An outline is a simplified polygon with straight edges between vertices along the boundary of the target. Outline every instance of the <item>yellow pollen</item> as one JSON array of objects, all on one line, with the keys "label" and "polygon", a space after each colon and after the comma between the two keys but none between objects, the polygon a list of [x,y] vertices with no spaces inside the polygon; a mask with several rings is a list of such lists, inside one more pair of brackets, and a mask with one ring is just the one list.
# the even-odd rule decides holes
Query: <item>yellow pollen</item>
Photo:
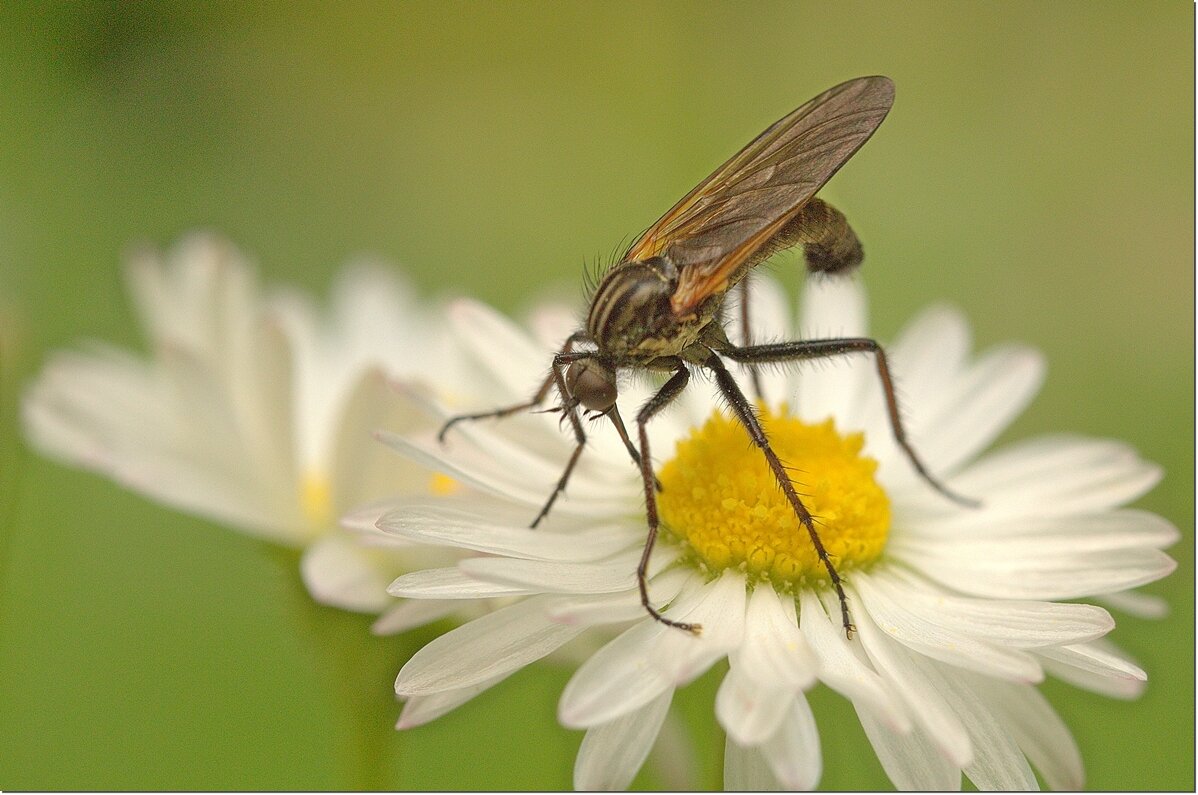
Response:
[{"label": "yellow pollen", "polygon": [[313,525],[326,526],[333,522],[334,514],[330,481],[322,473],[307,473],[302,478],[300,488],[300,505],[304,515]]},{"label": "yellow pollen", "polygon": [[[810,538],[778,484],[763,455],[737,420],[717,413],[678,444],[675,455],[658,473],[663,488],[656,498],[664,528],[688,548],[696,564],[713,572],[733,567],[784,588],[813,580],[829,579]],[[762,411],[762,423],[772,447],[787,468],[802,502],[815,518],[816,531],[839,573],[868,565],[880,556],[887,538],[891,519],[889,499],[874,478],[878,462],[860,454],[865,441],[862,433],[839,434],[831,419],[812,426],[788,415],[785,405],[780,413]]]},{"label": "yellow pollen", "polygon": [[428,485],[429,492],[437,496],[446,496],[454,494],[461,490],[461,484],[450,476],[438,472],[431,476]]}]

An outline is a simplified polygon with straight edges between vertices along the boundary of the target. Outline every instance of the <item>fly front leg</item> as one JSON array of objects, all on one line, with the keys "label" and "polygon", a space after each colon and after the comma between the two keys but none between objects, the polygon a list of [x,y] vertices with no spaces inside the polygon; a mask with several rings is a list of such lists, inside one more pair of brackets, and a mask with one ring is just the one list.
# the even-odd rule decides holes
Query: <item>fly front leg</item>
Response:
[{"label": "fly front leg", "polygon": [[831,560],[815,527],[814,518],[802,502],[784,466],[772,448],[755,412],[728,370],[716,355],[712,354],[704,365],[713,372],[718,388],[748,432],[753,442],[762,451],[775,478],[802,525],[807,531],[819,558],[826,570],[839,599],[844,629],[847,637],[851,639],[855,628],[851,621],[846,594],[843,587],[843,581]]},{"label": "fly front leg", "polygon": [[945,486],[928,471],[908,440],[902,423],[893,381],[883,348],[877,341],[870,338],[844,338],[836,339],[785,342],[745,347],[730,346],[718,352],[737,362],[769,363],[798,361],[860,353],[874,354],[877,372],[883,388],[890,423],[894,439],[922,479],[943,496],[965,507],[980,507],[980,501],[956,494]]},{"label": "fly front leg", "polygon": [[642,606],[656,621],[697,635],[702,627],[698,624],[675,621],[664,617],[652,605],[649,598],[647,580],[648,567],[658,531],[659,523],[655,494],[657,481],[652,467],[646,426],[650,420],[676,398],[687,385],[690,375],[685,365],[678,361],[676,370],[663,386],[639,411],[636,418],[640,448],[640,469],[644,486],[648,532],[645,545],[637,571],[637,578]]},{"label": "fly front leg", "polygon": [[[541,384],[532,398],[527,401],[498,409],[477,413],[457,415],[449,418],[441,428],[438,434],[438,441],[444,442],[448,432],[456,423],[484,419],[495,419],[507,417],[538,406],[544,401],[550,389],[554,385],[555,377],[552,372]],[[586,332],[580,330],[573,333],[565,341],[558,355],[570,353],[574,345],[580,342],[590,341]],[[555,371],[557,366],[555,357]]]},{"label": "fly front leg", "polygon": [[547,516],[559,496],[564,492],[572,472],[580,457],[586,442],[586,435],[577,412],[577,402],[570,395],[561,371],[562,366],[591,357],[590,352],[574,352],[564,351],[555,355],[550,378],[557,388],[561,402],[562,409],[569,421],[573,430],[576,444],[564,470],[548,499],[530,525],[534,529]]}]

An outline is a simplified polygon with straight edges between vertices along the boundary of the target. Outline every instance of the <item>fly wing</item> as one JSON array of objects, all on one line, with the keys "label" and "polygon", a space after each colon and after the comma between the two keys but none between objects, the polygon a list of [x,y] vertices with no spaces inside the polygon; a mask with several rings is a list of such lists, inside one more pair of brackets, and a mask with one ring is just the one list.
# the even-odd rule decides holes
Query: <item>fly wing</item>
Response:
[{"label": "fly wing", "polygon": [[676,316],[688,316],[709,296],[725,289],[739,267],[772,238],[872,135],[894,103],[894,85],[887,77],[877,76],[852,79],[820,94],[768,128],[675,205],[630,247],[623,261],[641,261],[661,255],[679,268],[680,282],[670,301]]}]

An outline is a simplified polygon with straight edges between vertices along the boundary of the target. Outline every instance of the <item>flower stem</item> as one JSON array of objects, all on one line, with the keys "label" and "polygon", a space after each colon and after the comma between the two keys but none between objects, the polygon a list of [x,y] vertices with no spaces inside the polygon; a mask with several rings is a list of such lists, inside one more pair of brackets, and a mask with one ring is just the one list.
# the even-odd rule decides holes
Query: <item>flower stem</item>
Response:
[{"label": "flower stem", "polygon": [[394,657],[395,651],[369,632],[372,617],[339,610],[316,603],[307,591],[300,576],[301,552],[269,544],[268,555],[276,564],[288,597],[288,612],[293,615],[297,632],[305,636],[322,680],[331,684],[331,693],[343,710],[343,718],[352,730],[334,735],[336,746],[333,752],[339,763],[337,789],[368,791],[389,790],[387,752],[397,712],[391,684],[398,662]]}]

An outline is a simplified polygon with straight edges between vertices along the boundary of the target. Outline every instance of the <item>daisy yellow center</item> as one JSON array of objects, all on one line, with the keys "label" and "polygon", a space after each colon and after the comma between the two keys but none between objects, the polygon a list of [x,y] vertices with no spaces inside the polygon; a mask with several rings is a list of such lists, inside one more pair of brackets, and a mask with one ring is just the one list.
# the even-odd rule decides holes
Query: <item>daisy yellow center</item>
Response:
[{"label": "daisy yellow center", "polygon": [[[717,413],[678,444],[675,456],[660,469],[661,489],[656,498],[663,526],[687,548],[695,563],[713,572],[733,567],[783,588],[829,577],[806,529],[802,526],[762,454],[736,419]],[[877,461],[860,454],[865,441],[861,433],[839,434],[831,419],[813,426],[788,415],[784,407],[782,413],[762,412],[762,424],[773,448],[787,468],[801,500],[815,518],[816,531],[839,573],[873,563],[883,551],[891,522],[890,501],[875,479]]]}]

